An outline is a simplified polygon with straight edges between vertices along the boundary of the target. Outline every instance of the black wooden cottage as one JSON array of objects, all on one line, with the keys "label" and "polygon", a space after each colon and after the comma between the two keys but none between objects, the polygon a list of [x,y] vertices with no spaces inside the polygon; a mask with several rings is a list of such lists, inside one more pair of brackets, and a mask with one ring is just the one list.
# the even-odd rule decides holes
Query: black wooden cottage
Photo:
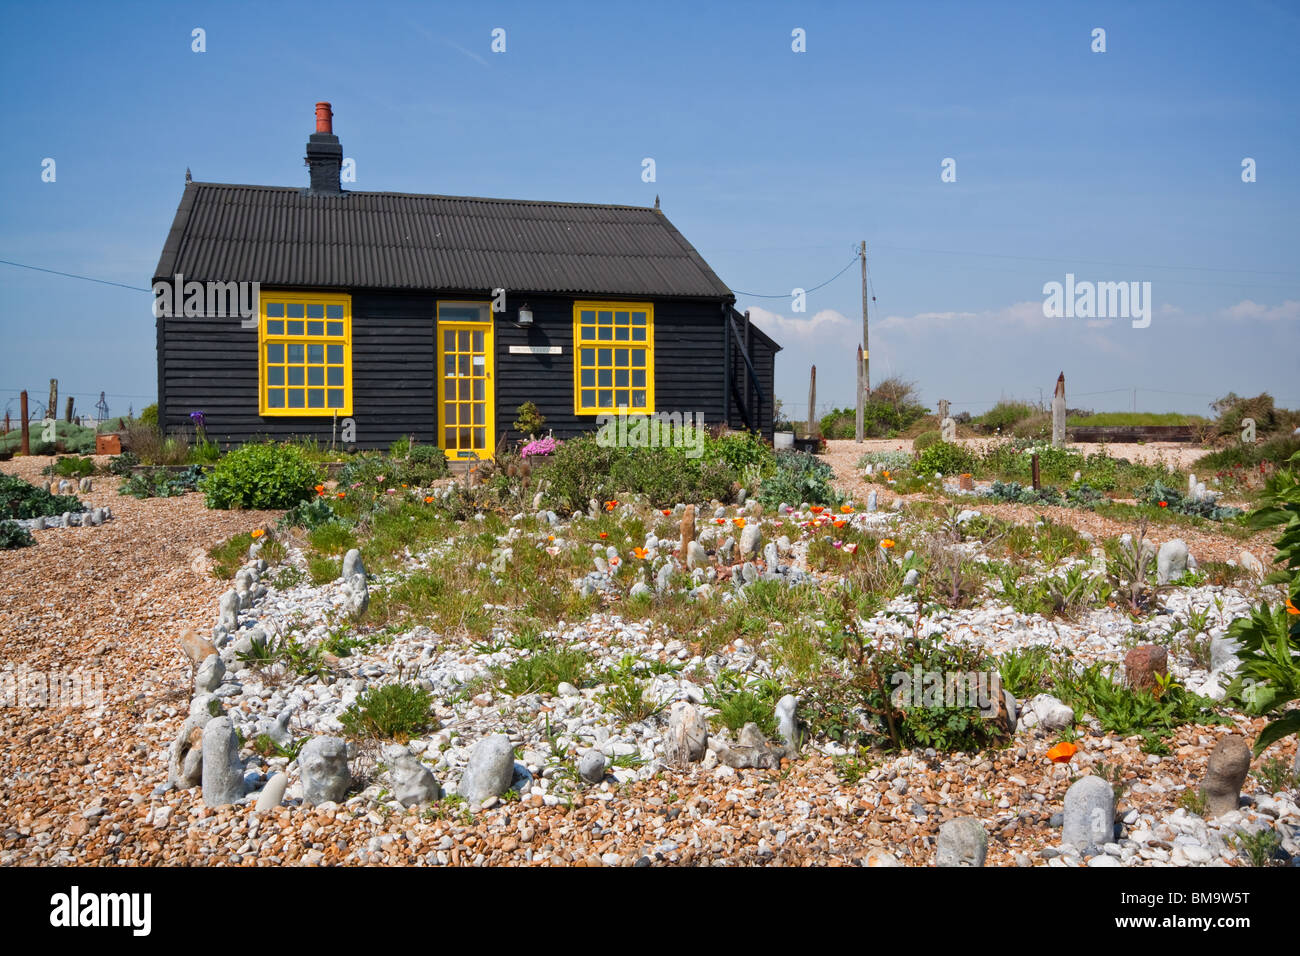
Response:
[{"label": "black wooden cottage", "polygon": [[[187,182],[155,275],[155,293],[176,285],[209,290],[206,309],[157,307],[158,419],[165,429],[188,425],[192,412],[202,412],[208,437],[224,444],[266,437],[311,436],[326,442],[350,425],[356,448],[383,448],[404,435],[441,446],[452,458],[490,454],[509,433],[520,403],[534,401],[558,438],[593,428],[601,413],[700,413],[706,422],[772,433],[774,358],[779,346],[734,310],[734,295],[658,208],[352,191],[340,188],[341,152],[328,104],[321,103],[307,149],[309,189]],[[256,303],[243,318],[220,299],[241,283],[259,283]]]}]

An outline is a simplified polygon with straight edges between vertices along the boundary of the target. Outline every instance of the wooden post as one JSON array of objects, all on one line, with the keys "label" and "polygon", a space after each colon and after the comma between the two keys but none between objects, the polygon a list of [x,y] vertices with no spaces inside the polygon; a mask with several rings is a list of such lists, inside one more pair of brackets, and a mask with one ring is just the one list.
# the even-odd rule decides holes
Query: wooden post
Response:
[{"label": "wooden post", "polygon": [[28,400],[28,395],[26,390],[22,390],[20,397],[21,431],[21,454],[25,456],[30,455],[30,446]]},{"label": "wooden post", "polygon": [[816,367],[815,363],[811,368],[807,430],[806,437],[813,437],[816,433],[815,425],[816,421],[815,412],[816,384]]},{"label": "wooden post", "polygon": [[50,388],[48,402],[45,415],[46,419],[53,419],[57,417],[58,381],[52,378],[50,381]]},{"label": "wooden post", "polygon": [[1064,375],[1062,371],[1057,381],[1052,405],[1052,446],[1059,447],[1064,446],[1066,439],[1066,404]]},{"label": "wooden post", "polygon": [[868,302],[866,254],[866,244],[864,239],[860,246],[862,286],[863,336],[862,346],[863,350],[862,358],[863,380],[862,392],[865,397],[869,397],[871,389],[870,385],[869,368]]},{"label": "wooden post", "polygon": [[74,407],[74,397],[70,396],[66,400],[65,421],[71,424],[72,420]]},{"label": "wooden post", "polygon": [[855,439],[856,443],[862,443],[864,438],[864,385],[863,378],[864,374],[863,355],[863,348],[859,346],[857,352],[856,372],[857,376],[857,394]]},{"label": "wooden post", "polygon": [[1031,456],[1032,478],[1032,486],[1035,491],[1040,490],[1040,470],[1039,455],[1035,453]]}]

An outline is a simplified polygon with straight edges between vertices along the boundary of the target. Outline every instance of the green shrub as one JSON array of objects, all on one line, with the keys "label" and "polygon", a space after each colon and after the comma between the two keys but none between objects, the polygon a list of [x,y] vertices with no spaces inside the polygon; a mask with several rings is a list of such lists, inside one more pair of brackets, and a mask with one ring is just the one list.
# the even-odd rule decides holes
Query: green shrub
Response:
[{"label": "green shrub", "polygon": [[129,477],[134,467],[140,464],[140,458],[130,451],[126,451],[121,454],[110,459],[108,470],[112,475],[120,477]]},{"label": "green shrub", "polygon": [[398,480],[414,486],[426,486],[439,479],[446,477],[450,473],[445,453],[442,449],[432,445],[417,445],[411,448],[407,459],[399,470]]},{"label": "green shrub", "polygon": [[0,520],[0,550],[14,549],[34,545],[35,541],[29,531],[12,520]]},{"label": "green shrub", "polygon": [[844,497],[832,487],[833,468],[810,454],[793,451],[784,451],[777,454],[775,471],[761,482],[758,498],[766,506],[785,502],[795,507],[804,502],[821,505],[838,505]]},{"label": "green shrub", "polygon": [[281,518],[280,523],[282,527],[298,527],[313,531],[325,525],[340,523],[342,520],[328,499],[318,495],[308,500],[301,501],[288,510]]},{"label": "green shrub", "polygon": [[972,424],[984,431],[990,433],[995,432],[1010,433],[1014,426],[1040,413],[1037,407],[1023,402],[1001,401],[990,410],[972,420]]},{"label": "green shrub", "polygon": [[517,418],[513,425],[514,430],[524,435],[533,436],[540,434],[547,419],[540,412],[535,403],[528,401],[520,405],[517,410]]},{"label": "green shrub", "polygon": [[941,433],[937,430],[930,430],[920,433],[913,441],[913,450],[918,454],[941,441]]},{"label": "green shrub", "polygon": [[93,475],[96,471],[96,465],[91,457],[64,456],[59,458],[53,466],[47,466],[42,473],[63,477],[81,478]]},{"label": "green shrub", "polygon": [[297,446],[270,444],[248,444],[230,453],[202,480],[201,489],[205,495],[207,507],[215,509],[286,509],[313,496],[322,476]]},{"label": "green shrub", "polygon": [[916,468],[917,474],[926,475],[938,472],[946,476],[973,472],[975,465],[975,456],[963,446],[955,443],[940,442],[930,446],[920,453]]},{"label": "green shrub", "polygon": [[0,474],[0,519],[26,519],[41,516],[49,517],[67,512],[79,512],[83,510],[82,503],[73,495],[52,495],[44,488],[39,488],[13,475]]},{"label": "green shrub", "polygon": [[602,446],[595,435],[585,435],[564,443],[552,454],[546,467],[547,497],[555,506],[569,511],[585,508],[589,500],[607,501],[622,493],[645,494],[652,505],[660,507],[686,501],[705,501],[715,498],[727,500],[738,476],[722,458],[708,460],[707,454],[697,458],[687,457],[687,447],[669,446],[658,448],[623,448]]},{"label": "green shrub", "polygon": [[345,733],[352,738],[395,740],[403,743],[429,728],[433,722],[430,712],[432,701],[430,692],[421,687],[404,684],[387,684],[364,692],[339,718]]},{"label": "green shrub", "polygon": [[772,446],[758,436],[747,432],[730,432],[716,439],[710,438],[705,440],[705,461],[723,461],[735,475],[741,475],[748,469],[757,469],[760,475],[768,473],[775,467],[776,459]]},{"label": "green shrub", "polygon": [[156,402],[143,407],[139,416],[139,421],[143,424],[157,428],[159,423],[158,418],[158,406]]},{"label": "green shrub", "polygon": [[882,451],[864,453],[858,460],[855,466],[859,469],[864,469],[869,466],[873,466],[876,474],[887,471],[892,475],[910,470],[915,462],[913,456],[901,451]]}]

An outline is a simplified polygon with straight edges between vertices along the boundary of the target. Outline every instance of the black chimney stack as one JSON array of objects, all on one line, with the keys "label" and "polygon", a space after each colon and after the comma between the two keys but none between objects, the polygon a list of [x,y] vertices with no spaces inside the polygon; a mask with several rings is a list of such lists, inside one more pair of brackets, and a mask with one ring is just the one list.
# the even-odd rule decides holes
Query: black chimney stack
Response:
[{"label": "black chimney stack", "polygon": [[320,194],[341,194],[340,176],[342,160],[342,150],[338,137],[332,133],[332,110],[329,102],[317,102],[316,107],[316,132],[311,135],[306,150],[306,160],[310,173],[310,192]]}]

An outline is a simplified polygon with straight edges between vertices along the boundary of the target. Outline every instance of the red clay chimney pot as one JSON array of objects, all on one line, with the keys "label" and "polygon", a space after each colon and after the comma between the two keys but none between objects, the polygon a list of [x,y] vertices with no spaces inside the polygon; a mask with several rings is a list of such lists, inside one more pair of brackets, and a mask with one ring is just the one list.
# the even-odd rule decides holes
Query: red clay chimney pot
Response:
[{"label": "red clay chimney pot", "polygon": [[330,102],[318,102],[315,107],[316,111],[316,133],[332,133],[332,111]]}]

